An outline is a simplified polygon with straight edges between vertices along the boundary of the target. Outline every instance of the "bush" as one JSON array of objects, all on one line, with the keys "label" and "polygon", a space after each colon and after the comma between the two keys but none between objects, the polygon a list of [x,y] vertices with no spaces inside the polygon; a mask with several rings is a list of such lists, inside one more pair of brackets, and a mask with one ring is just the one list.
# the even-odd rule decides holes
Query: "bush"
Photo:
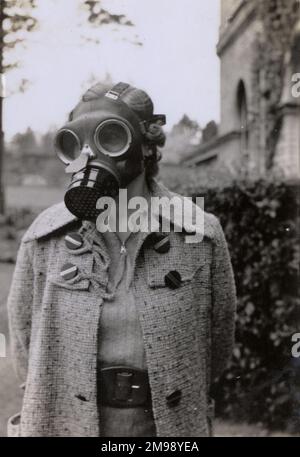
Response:
[{"label": "bush", "polygon": [[223,227],[229,246],[236,282],[238,298],[238,308],[236,328],[236,343],[231,363],[220,382],[213,389],[213,395],[217,401],[217,413],[224,417],[236,420],[245,420],[265,423],[270,427],[288,427],[292,429],[299,428],[300,401],[297,391],[297,381],[299,391],[300,365],[300,359],[291,358],[291,335],[297,331],[296,325],[299,320],[299,246],[298,242],[300,206],[299,197],[299,188],[298,184],[272,183],[262,181],[247,183],[234,183],[229,187],[222,189],[204,189],[181,185],[176,191],[185,195],[205,197],[205,210],[218,216]]},{"label": "bush", "polygon": [[25,231],[37,215],[36,211],[26,208],[10,208],[5,215],[0,215],[0,262],[9,263],[13,263],[16,261],[17,253],[19,245],[21,238]]}]

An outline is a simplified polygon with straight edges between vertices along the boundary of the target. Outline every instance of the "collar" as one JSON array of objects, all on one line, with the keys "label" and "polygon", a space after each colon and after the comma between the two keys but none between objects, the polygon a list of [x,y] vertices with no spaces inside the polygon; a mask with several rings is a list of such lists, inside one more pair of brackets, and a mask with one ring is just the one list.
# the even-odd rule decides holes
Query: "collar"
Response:
[{"label": "collar", "polygon": [[[207,213],[199,206],[192,202],[191,198],[184,197],[176,193],[172,192],[161,183],[152,178],[149,183],[149,193],[146,197],[148,208],[139,212],[141,223],[137,224],[131,221],[131,229],[144,232],[163,231],[168,231],[172,228],[177,232],[182,232],[185,236],[185,242],[190,243],[201,242],[204,236],[213,238],[215,233],[215,223],[211,219],[212,216]],[[152,205],[151,197],[156,197],[165,203],[161,205]],[[170,210],[170,201],[174,203],[174,207],[179,206],[182,210],[181,214],[173,210]],[[165,212],[160,210],[164,205],[168,208]],[[95,226],[95,224],[88,222],[86,227]],[[99,223],[98,227],[103,227],[104,224]],[[113,222],[115,217],[111,217]]]},{"label": "collar", "polygon": [[162,219],[157,210],[154,213],[155,217],[160,220],[165,218],[167,222],[173,225],[175,231],[182,232],[185,234],[185,241],[188,243],[201,242],[204,236],[210,238],[214,238],[215,234],[215,217],[207,213],[199,206],[192,202],[192,198],[183,196],[171,191],[162,184],[154,179],[151,179],[150,186],[152,196],[161,198],[162,197],[167,197],[167,202],[173,199],[175,207],[177,202],[181,202],[181,207],[183,210],[182,217],[177,217],[176,211],[165,211]]},{"label": "collar", "polygon": [[[192,243],[201,241],[204,236],[214,239],[216,227],[215,217],[205,212],[198,206],[188,199],[167,189],[163,184],[152,178],[149,183],[149,189],[152,197],[167,197],[168,200],[174,197],[179,198],[184,206],[184,216],[183,220],[178,222],[174,211],[164,212],[164,217],[162,218],[160,212],[156,209],[151,207],[152,211],[151,213],[158,223],[161,223],[163,219],[172,224],[176,231],[185,233],[186,238],[186,242]],[[43,211],[35,220],[31,225],[23,237],[23,241],[26,242],[41,238],[50,235],[67,226],[80,222],[74,215],[70,213],[63,202],[61,202]],[[95,227],[94,223],[87,221],[83,221],[82,226],[86,228]],[[201,221],[201,223],[196,225],[197,221]],[[189,231],[192,234],[188,235]]]}]

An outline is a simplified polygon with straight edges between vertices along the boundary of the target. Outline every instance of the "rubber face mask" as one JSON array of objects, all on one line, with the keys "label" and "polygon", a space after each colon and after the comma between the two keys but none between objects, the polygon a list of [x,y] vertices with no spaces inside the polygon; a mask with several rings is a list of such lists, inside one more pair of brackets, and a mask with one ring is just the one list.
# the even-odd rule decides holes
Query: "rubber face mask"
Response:
[{"label": "rubber face mask", "polygon": [[95,220],[101,211],[96,208],[97,200],[103,196],[117,197],[120,187],[125,187],[143,171],[143,158],[142,145],[143,137],[142,130],[144,122],[120,99],[120,95],[129,85],[120,83],[100,98],[83,99],[76,107],[72,114],[72,120],[57,132],[55,145],[59,158],[67,165],[66,172],[72,174],[71,182],[65,194],[65,203],[70,212],[80,219],[89,220]]}]

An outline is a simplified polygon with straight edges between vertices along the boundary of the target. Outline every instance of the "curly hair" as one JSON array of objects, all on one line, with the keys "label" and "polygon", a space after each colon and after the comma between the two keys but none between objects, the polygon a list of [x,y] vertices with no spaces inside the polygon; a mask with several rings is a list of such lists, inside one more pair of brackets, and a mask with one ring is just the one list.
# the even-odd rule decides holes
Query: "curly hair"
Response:
[{"label": "curly hair", "polygon": [[153,177],[157,175],[159,170],[159,166],[158,163],[161,158],[161,153],[158,147],[163,147],[166,140],[166,136],[161,126],[157,124],[150,124],[147,131],[145,135],[147,141],[146,143],[151,152],[148,157],[147,155],[144,160],[145,166],[145,175],[148,180]]}]

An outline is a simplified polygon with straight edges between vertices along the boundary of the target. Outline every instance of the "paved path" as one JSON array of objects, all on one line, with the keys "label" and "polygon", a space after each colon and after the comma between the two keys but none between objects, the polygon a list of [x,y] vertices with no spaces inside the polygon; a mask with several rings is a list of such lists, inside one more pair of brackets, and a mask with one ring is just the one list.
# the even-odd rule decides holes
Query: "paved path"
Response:
[{"label": "paved path", "polygon": [[[6,424],[8,417],[9,417],[20,410],[21,400],[21,391],[18,386],[18,381],[14,372],[9,354],[9,350],[7,346],[7,358],[0,358],[0,436],[6,436]],[[14,266],[10,264],[0,263],[0,333],[4,334],[6,338],[8,344],[7,314],[6,311],[6,301]]]}]

